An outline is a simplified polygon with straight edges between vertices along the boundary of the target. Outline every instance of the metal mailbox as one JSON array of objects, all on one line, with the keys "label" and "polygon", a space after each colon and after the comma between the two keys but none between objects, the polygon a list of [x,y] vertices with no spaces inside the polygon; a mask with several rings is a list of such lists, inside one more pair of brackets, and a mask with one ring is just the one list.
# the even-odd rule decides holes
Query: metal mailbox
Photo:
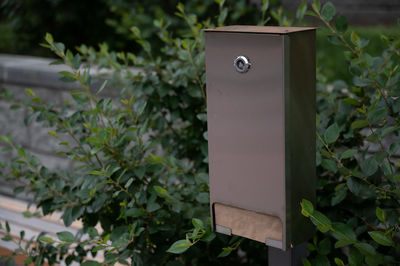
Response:
[{"label": "metal mailbox", "polygon": [[296,27],[228,26],[205,30],[206,40],[206,73],[210,184],[210,202],[214,230],[221,233],[243,236],[283,250],[287,250],[311,237],[313,233],[313,225],[300,213],[300,200],[304,198],[315,201],[315,32],[315,28]]}]

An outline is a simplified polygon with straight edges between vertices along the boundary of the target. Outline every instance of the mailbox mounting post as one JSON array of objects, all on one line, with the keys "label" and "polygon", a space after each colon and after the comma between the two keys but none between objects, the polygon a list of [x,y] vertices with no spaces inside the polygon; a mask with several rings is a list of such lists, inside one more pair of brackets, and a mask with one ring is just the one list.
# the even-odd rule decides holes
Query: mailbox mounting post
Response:
[{"label": "mailbox mounting post", "polygon": [[315,201],[315,28],[301,27],[230,26],[205,29],[206,41],[206,72],[209,162],[210,182],[210,203],[213,229],[219,233],[238,235],[264,243],[271,247],[298,254],[296,246],[310,239],[314,232],[314,226],[301,214],[300,202],[304,197],[314,203]]}]

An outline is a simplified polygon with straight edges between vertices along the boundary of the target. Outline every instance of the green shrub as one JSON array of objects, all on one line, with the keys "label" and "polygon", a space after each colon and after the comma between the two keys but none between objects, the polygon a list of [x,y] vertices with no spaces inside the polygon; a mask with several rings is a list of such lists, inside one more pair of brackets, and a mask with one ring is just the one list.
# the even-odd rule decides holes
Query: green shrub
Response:
[{"label": "green shrub", "polygon": [[[36,158],[11,141],[11,136],[3,136],[1,140],[17,154],[2,175],[30,181],[25,190],[32,192],[44,215],[61,210],[64,223],[68,227],[74,220],[81,219],[85,228],[75,236],[61,232],[56,240],[41,235],[29,248],[21,247],[20,251],[25,252],[34,263],[41,264],[46,257],[51,265],[64,258],[68,264],[73,261],[81,262],[87,252],[94,254],[100,250],[106,251],[105,263],[123,262],[130,258],[135,265],[155,265],[214,264],[225,246],[236,251],[239,238],[213,234],[210,229],[206,120],[203,28],[223,24],[226,17],[225,6],[220,2],[221,16],[200,23],[195,14],[186,14],[183,4],[177,5],[177,15],[188,29],[174,37],[163,20],[153,21],[164,47],[157,54],[153,52],[152,43],[144,39],[140,30],[134,26],[130,29],[132,36],[143,49],[143,56],[122,52],[110,52],[107,44],[101,44],[99,50],[82,45],[78,49],[78,54],[66,49],[64,45],[53,40],[53,35],[47,34],[45,47],[53,51],[60,59],[57,63],[67,64],[71,70],[60,72],[63,81],[79,83],[71,93],[72,98],[59,108],[44,102],[31,90],[27,90],[29,100],[12,106],[27,108],[29,115],[49,128],[49,137],[59,139],[60,148],[58,153],[75,162],[76,167],[68,171],[54,171],[44,168]],[[238,254],[224,258],[222,265],[239,265],[243,263],[262,265],[264,257],[253,253],[266,254],[266,246],[249,241],[241,241],[244,254],[239,259]],[[93,65],[107,73],[98,77],[90,76],[89,70]],[[171,245],[186,234],[187,238],[182,245]],[[12,101],[12,92],[4,90],[2,96]],[[116,97],[106,97],[104,91],[115,91]],[[104,231],[101,235],[94,227],[99,222]],[[103,85],[93,91],[93,85],[105,79]],[[129,67],[133,65],[142,70],[137,74]],[[82,240],[84,232],[93,238],[86,241]],[[66,142],[63,136],[68,136],[71,141]],[[175,255],[186,249],[185,254]]]},{"label": "green shrub", "polygon": [[[99,50],[82,45],[75,54],[47,34],[45,46],[62,59],[58,62],[70,65],[71,71],[60,73],[64,81],[74,81],[80,84],[71,94],[72,98],[59,109],[43,102],[31,90],[27,90],[30,100],[12,106],[25,108],[46,126],[56,128],[48,133],[55,138],[60,138],[60,153],[76,163],[76,167],[68,172],[52,171],[43,167],[38,160],[13,143],[9,135],[1,138],[17,155],[6,168],[2,175],[30,181],[26,191],[32,191],[44,214],[62,210],[64,223],[68,226],[76,219],[82,219],[85,228],[75,236],[61,231],[56,240],[43,235],[25,247],[15,250],[26,254],[33,263],[41,264],[45,258],[52,264],[61,260],[82,262],[84,254],[105,250],[105,263],[124,262],[130,257],[134,265],[241,265],[265,265],[266,246],[236,237],[229,237],[211,232],[209,223],[205,94],[203,34],[200,29],[224,23],[226,16],[223,1],[219,1],[221,12],[217,18],[199,21],[196,15],[186,13],[182,4],[178,4],[178,16],[186,22],[187,30],[172,36],[165,21],[157,19],[154,23],[163,46],[159,51],[153,51],[153,43],[145,39],[137,27],[130,28],[132,37],[142,48],[143,56],[122,52],[111,52],[106,44],[101,45]],[[302,261],[306,265],[364,265],[395,264],[399,262],[400,247],[398,237],[399,225],[399,162],[396,155],[399,149],[400,73],[396,63],[400,56],[400,39],[383,37],[387,46],[378,57],[367,54],[368,40],[354,33],[346,36],[347,24],[343,16],[337,16],[333,5],[327,2],[322,8],[317,0],[307,14],[320,18],[332,33],[328,40],[347,48],[342,58],[334,58],[346,62],[351,82],[346,82],[340,79],[332,81],[324,75],[329,69],[317,67],[317,168],[318,178],[316,207],[304,199],[298,209],[314,223],[319,231],[308,245],[310,256]],[[279,23],[289,25],[294,22],[278,10],[272,14]],[[90,76],[88,69],[93,65],[110,71],[99,77]],[[103,92],[112,88],[119,93],[115,98],[105,97]],[[306,9],[303,3],[297,13],[297,22],[305,13]],[[14,101],[10,91],[4,90],[1,97]],[[103,85],[95,90],[92,85],[105,78]],[[141,72],[134,75],[131,65],[141,67]],[[69,135],[74,143],[62,141],[62,135]],[[105,231],[100,234],[94,227],[99,222]],[[82,240],[82,233],[90,234],[90,240]],[[9,225],[3,227],[8,241]],[[83,265],[99,265],[94,262],[87,262]]]},{"label": "green shrub", "polygon": [[[352,82],[353,75],[348,70],[348,64],[343,55],[346,50],[345,45],[336,45],[331,43],[328,36],[332,35],[331,31],[327,28],[319,28],[317,34],[317,56],[320,68],[323,68],[324,75],[330,83],[336,80],[343,80],[348,83]],[[373,56],[379,56],[386,45],[385,39],[382,39],[381,36],[384,35],[390,38],[400,38],[400,25],[379,26],[357,27],[349,25],[349,29],[342,35],[349,40],[353,31],[359,35],[370,40],[369,44],[363,49],[369,54]],[[400,64],[400,59],[396,58],[392,58],[396,64]]]},{"label": "green shrub", "polygon": [[[171,32],[185,31],[185,26],[175,14],[178,0],[125,1],[121,0],[94,0],[90,1],[70,0],[33,0],[25,1],[3,0],[0,6],[0,27],[2,34],[0,34],[0,53],[13,53],[46,56],[54,56],[49,51],[38,46],[46,32],[51,32],[56,39],[62,39],[67,47],[76,47],[83,43],[90,46],[96,45],[101,42],[105,42],[114,50],[122,50],[138,53],[141,47],[135,43],[129,30],[130,27],[135,26],[141,29],[144,38],[152,43],[153,51],[157,53],[163,47],[163,43],[157,36],[157,29],[153,24],[153,20],[162,20],[168,25]],[[227,0],[225,4],[225,15],[229,13],[226,18],[228,24],[256,24],[259,19],[258,5],[247,0]],[[218,16],[219,11],[218,4],[213,0],[187,0],[184,5],[188,13],[197,15],[199,22]],[[279,0],[274,0],[274,7],[278,4]]]},{"label": "green shrub", "polygon": [[332,33],[327,37],[332,43],[345,47],[343,57],[334,59],[346,62],[346,75],[351,77],[350,81],[337,80],[328,83],[324,72],[336,71],[336,69],[326,69],[319,68],[317,77],[318,81],[317,108],[317,174],[318,178],[317,193],[317,210],[305,199],[302,203],[302,211],[317,227],[319,232],[307,246],[311,253],[309,259],[303,261],[305,265],[327,265],[335,263],[339,265],[393,265],[399,263],[400,245],[398,237],[400,217],[399,163],[398,152],[400,145],[399,135],[400,123],[399,116],[400,106],[399,95],[400,75],[398,62],[400,58],[400,37],[382,37],[386,47],[374,55],[368,53],[369,40],[352,32],[346,34],[347,24],[343,15],[335,16],[335,7],[329,2],[321,7],[319,1],[315,1],[309,14],[319,18]]}]

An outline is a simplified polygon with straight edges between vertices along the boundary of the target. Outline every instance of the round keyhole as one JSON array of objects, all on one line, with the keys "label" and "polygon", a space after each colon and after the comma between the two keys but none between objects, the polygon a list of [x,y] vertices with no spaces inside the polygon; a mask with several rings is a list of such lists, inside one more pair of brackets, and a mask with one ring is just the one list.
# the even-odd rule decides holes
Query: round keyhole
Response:
[{"label": "round keyhole", "polygon": [[240,73],[247,73],[251,66],[251,64],[248,58],[244,56],[238,56],[234,61],[234,66],[236,70]]}]

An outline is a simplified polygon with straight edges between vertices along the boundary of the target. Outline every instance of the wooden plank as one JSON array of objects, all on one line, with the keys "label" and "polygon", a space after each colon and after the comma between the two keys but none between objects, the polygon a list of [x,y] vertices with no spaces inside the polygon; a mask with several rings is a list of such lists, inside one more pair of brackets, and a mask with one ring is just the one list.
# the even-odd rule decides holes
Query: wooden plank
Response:
[{"label": "wooden plank", "polygon": [[265,214],[263,214],[217,203],[214,204],[215,220],[215,225],[223,226],[231,229],[232,234],[245,237],[265,244],[267,239],[282,241],[283,235],[283,229],[281,220],[277,217]]}]

